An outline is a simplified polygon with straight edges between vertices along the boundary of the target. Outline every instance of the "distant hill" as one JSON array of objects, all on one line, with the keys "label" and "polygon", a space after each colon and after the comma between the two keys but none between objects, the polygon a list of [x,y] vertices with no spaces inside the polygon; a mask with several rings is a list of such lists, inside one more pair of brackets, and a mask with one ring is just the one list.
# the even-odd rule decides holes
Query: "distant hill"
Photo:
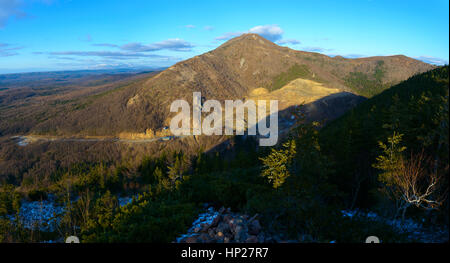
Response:
[{"label": "distant hill", "polygon": [[64,71],[10,74],[0,75],[0,136],[5,135],[26,134],[37,124],[45,121],[49,119],[63,115],[74,110],[82,108],[94,100],[126,85],[133,85],[137,80],[151,76],[158,72],[145,72],[126,70],[90,70],[88,71]]},{"label": "distant hill", "polygon": [[117,80],[120,80],[138,74],[149,72],[158,71],[162,69],[105,69],[100,70],[83,70],[61,71],[37,72],[22,73],[0,74],[0,89],[24,87],[30,88],[37,87],[42,87],[43,85],[54,86],[61,86],[74,85],[79,86],[98,85]]},{"label": "distant hill", "polygon": [[[307,89],[313,95],[301,97],[307,102],[336,92],[348,92],[369,97],[416,74],[432,69],[434,66],[403,56],[375,57],[352,59],[347,59],[340,57],[330,57],[316,53],[297,51],[277,45],[256,34],[244,34],[225,43],[214,50],[178,63],[154,76],[96,98],[86,103],[80,102],[83,107],[77,108],[38,124],[32,131],[33,133],[63,135],[71,134],[82,135],[116,135],[122,132],[135,132],[142,133],[148,129],[159,130],[168,124],[171,117],[169,110],[171,102],[177,99],[192,101],[192,91],[200,91],[206,99],[240,99],[251,96],[254,90],[263,89],[269,94],[275,93],[276,97],[283,99],[283,91],[288,90],[294,94],[306,94],[303,89]],[[300,99],[287,101],[284,106],[287,107],[300,102]],[[290,89],[282,89],[289,84]],[[305,80],[309,81],[305,87]],[[320,91],[315,88],[320,87]]]}]

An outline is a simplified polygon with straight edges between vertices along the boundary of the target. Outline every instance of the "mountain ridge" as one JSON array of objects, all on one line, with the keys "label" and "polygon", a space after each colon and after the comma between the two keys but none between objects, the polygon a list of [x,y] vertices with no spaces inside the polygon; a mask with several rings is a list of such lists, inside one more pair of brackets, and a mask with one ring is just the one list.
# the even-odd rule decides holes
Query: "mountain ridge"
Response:
[{"label": "mountain ridge", "polygon": [[171,114],[169,110],[171,102],[178,99],[183,99],[192,102],[192,91],[201,92],[206,99],[216,99],[220,101],[227,99],[242,99],[258,88],[265,88],[272,92],[275,83],[281,88],[297,78],[315,81],[329,88],[358,95],[366,95],[365,85],[377,92],[419,73],[435,67],[431,65],[405,56],[374,57],[353,59],[333,58],[322,54],[295,50],[280,46],[256,34],[245,34],[227,41],[213,50],[178,63],[155,75],[132,86],[102,97],[83,109],[40,123],[32,132],[37,133],[100,135],[115,135],[121,132],[143,132],[148,129],[159,130],[170,123]]}]

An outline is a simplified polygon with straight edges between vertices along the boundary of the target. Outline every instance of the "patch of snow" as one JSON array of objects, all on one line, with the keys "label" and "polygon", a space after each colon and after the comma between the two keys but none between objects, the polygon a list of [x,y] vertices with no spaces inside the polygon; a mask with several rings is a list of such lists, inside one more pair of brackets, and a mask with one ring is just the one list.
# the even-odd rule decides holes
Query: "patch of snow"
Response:
[{"label": "patch of snow", "polygon": [[30,141],[27,137],[23,136],[13,136],[10,138],[16,140],[16,144],[19,146],[23,147],[28,145],[30,142]]},{"label": "patch of snow", "polygon": [[[56,204],[52,198],[47,199],[49,200],[37,201],[24,201],[22,202],[19,214],[19,219],[25,228],[30,229],[38,228],[39,230],[51,232],[55,230],[54,228],[55,224],[58,224],[60,220],[57,216],[64,212],[63,206]],[[10,220],[15,220],[15,216],[9,216]]]},{"label": "patch of snow", "polygon": [[192,225],[187,232],[189,233],[187,234],[183,234],[179,237],[176,238],[176,242],[178,243],[185,238],[198,235],[195,230],[196,229],[200,230],[202,229],[204,225],[208,225],[212,224],[213,220],[219,215],[219,212],[215,211],[212,207],[209,207],[206,212],[199,214],[198,218],[194,221]]},{"label": "patch of snow", "polygon": [[132,197],[120,197],[118,198],[119,206],[124,206],[132,202]]},{"label": "patch of snow", "polygon": [[[29,229],[33,229],[37,228],[42,231],[52,232],[55,231],[55,226],[59,224],[60,220],[57,216],[64,213],[64,207],[61,205],[56,203],[53,196],[49,195],[49,197],[47,200],[39,201],[31,201],[23,200],[21,204],[19,215],[19,219],[25,228]],[[118,200],[120,207],[128,204],[132,202],[132,197],[119,197]],[[15,220],[15,215],[8,215],[9,219],[13,221]],[[76,197],[72,202],[76,201],[80,197]]]},{"label": "patch of snow", "polygon": [[425,243],[444,242],[448,242],[449,233],[448,228],[444,229],[430,229],[425,227],[421,224],[409,218],[402,221],[401,219],[390,219],[384,218],[380,216],[374,212],[365,212],[357,210],[342,210],[341,212],[345,218],[346,217],[352,218],[358,216],[369,219],[374,221],[386,223],[388,225],[392,226],[398,233],[403,234],[407,234],[411,240],[418,240]]}]

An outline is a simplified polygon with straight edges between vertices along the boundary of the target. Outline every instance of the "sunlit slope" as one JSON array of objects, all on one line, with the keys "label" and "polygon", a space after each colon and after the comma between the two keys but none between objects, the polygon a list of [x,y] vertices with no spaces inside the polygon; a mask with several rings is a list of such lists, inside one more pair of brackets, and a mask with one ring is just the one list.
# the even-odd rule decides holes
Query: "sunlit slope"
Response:
[{"label": "sunlit slope", "polygon": [[315,101],[324,97],[328,95],[340,92],[340,90],[335,88],[331,88],[327,87],[323,84],[315,81],[298,78],[290,82],[286,85],[281,88],[271,92],[264,88],[258,88],[252,91],[247,99],[258,100],[278,100],[278,105],[280,111],[294,105],[306,104]]}]

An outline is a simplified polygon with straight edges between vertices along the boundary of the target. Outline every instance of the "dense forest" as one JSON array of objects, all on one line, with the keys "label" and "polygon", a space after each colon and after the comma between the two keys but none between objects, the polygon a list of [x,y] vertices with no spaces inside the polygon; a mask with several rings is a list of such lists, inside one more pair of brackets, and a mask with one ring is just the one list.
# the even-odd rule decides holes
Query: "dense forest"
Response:
[{"label": "dense forest", "polygon": [[[274,148],[258,147],[255,138],[244,136],[230,137],[225,150],[201,151],[192,156],[179,151],[164,151],[158,157],[144,157],[136,169],[104,162],[86,162],[55,171],[45,183],[24,181],[3,183],[0,192],[0,242],[36,242],[74,235],[79,236],[82,242],[172,242],[179,235],[187,230],[206,203],[214,207],[229,207],[234,211],[250,214],[258,213],[265,232],[278,235],[283,239],[301,242],[362,242],[365,237],[374,233],[383,238],[383,242],[415,242],[407,232],[398,233],[392,225],[360,216],[348,217],[343,211],[353,210],[375,212],[383,217],[401,220],[412,218],[428,226],[448,228],[449,221],[448,206],[448,103],[449,67],[445,66],[412,77],[390,88],[362,103],[338,119],[324,125],[320,122],[306,122],[300,111],[296,115],[297,123],[286,138]],[[27,228],[20,221],[20,208],[22,200],[45,200],[51,196],[65,208],[56,217],[60,218],[53,231],[43,231],[37,228]],[[119,196],[134,196],[129,204],[119,205]],[[25,193],[16,190],[24,184],[36,186]]]}]

